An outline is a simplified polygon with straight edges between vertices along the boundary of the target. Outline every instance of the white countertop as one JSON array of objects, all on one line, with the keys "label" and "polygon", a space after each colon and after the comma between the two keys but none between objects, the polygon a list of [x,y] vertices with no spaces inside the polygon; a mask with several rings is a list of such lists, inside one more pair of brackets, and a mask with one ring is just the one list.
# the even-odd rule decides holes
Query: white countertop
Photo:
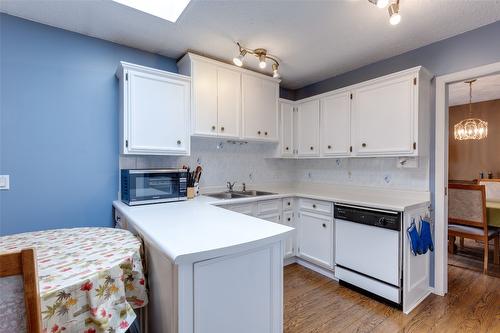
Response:
[{"label": "white countertop", "polygon": [[114,201],[113,206],[122,213],[137,232],[146,240],[164,252],[170,260],[177,264],[190,263],[242,251],[271,243],[285,238],[293,228],[227,210],[216,206],[295,196],[327,201],[400,211],[428,203],[430,199],[430,192],[421,192],[316,184],[298,184],[292,187],[277,185],[260,186],[251,188],[278,193],[274,195],[247,198],[224,200],[203,196],[187,201],[131,207],[119,201]]},{"label": "white countertop", "polygon": [[[249,202],[267,199],[290,197],[299,197],[355,205],[388,210],[403,211],[424,204],[430,204],[430,193],[426,191],[413,191],[354,186],[337,185],[313,183],[299,183],[294,186],[289,186],[280,184],[276,184],[256,186],[249,186],[249,189],[256,189],[276,193],[275,195],[227,200],[211,199],[210,203],[217,205]],[[223,191],[223,188],[210,188],[207,193],[219,191]]]},{"label": "white countertop", "polygon": [[269,244],[284,239],[293,228],[227,210],[210,204],[214,200],[204,196],[200,196],[192,200],[177,202],[131,207],[119,201],[114,201],[113,206],[125,216],[128,223],[148,242],[152,244],[164,253],[172,261],[177,264],[190,263],[226,255]]}]

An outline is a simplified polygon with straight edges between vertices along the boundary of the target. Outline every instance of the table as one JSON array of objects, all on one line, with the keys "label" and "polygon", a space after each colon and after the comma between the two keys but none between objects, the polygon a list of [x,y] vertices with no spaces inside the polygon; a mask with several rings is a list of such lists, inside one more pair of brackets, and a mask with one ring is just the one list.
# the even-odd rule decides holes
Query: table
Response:
[{"label": "table", "polygon": [[[125,332],[137,316],[133,309],[145,306],[148,301],[146,287],[140,253],[141,242],[127,230],[108,228],[73,228],[24,233],[0,237],[0,252],[10,252],[30,247],[36,248],[42,313],[42,324],[45,332],[57,333],[62,332]],[[16,320],[24,324],[23,314],[24,308],[21,277],[1,278],[0,289],[1,296],[0,305],[0,332],[7,332]],[[13,309],[18,302],[21,306],[20,312]]]},{"label": "table", "polygon": [[498,201],[486,201],[487,215],[488,226],[500,227],[500,202]]}]

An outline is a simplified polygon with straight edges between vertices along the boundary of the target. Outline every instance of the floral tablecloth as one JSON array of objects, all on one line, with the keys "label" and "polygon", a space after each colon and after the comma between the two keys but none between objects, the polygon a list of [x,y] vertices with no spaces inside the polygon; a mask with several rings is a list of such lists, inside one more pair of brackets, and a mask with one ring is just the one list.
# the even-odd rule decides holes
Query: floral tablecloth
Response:
[{"label": "floral tablecloth", "polygon": [[[125,332],[136,317],[133,308],[139,308],[147,305],[147,295],[140,253],[141,242],[128,231],[120,229],[104,228],[72,228],[33,232],[0,237],[0,253],[13,251],[31,247],[36,247],[42,312],[42,321],[44,332],[50,333],[67,332]],[[6,295],[16,289],[21,292],[18,296],[22,303],[22,287],[18,288],[19,279],[3,278],[4,282],[0,284],[0,295]],[[8,332],[9,318],[3,317],[14,312],[5,301],[0,300],[0,332]]]}]

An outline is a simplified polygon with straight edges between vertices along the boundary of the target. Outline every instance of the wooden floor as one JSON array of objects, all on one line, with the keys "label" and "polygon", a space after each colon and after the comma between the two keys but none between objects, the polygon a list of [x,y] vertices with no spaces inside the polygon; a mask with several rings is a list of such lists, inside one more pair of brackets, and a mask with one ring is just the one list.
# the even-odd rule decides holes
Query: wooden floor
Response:
[{"label": "wooden floor", "polygon": [[500,279],[462,268],[449,266],[449,293],[444,297],[431,295],[407,316],[400,311],[390,307],[341,286],[336,282],[321,275],[296,264],[285,266],[284,281],[284,333],[294,333],[323,332],[327,333],[340,332],[500,332]]},{"label": "wooden floor", "polygon": [[[481,273],[483,270],[483,245],[475,241],[476,240],[464,239],[464,247],[457,246],[457,249],[456,254],[449,254],[448,261],[449,265],[451,265],[476,271]],[[488,275],[494,276],[500,278],[500,265],[494,265],[493,260],[493,245],[491,240],[489,246],[490,251],[489,258]],[[456,242],[457,245],[459,244],[458,239]]]}]

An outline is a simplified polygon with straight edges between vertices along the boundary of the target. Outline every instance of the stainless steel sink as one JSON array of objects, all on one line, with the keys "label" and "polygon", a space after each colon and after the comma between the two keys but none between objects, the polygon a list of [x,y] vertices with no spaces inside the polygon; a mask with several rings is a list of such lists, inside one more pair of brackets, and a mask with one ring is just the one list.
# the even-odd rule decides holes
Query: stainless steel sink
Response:
[{"label": "stainless steel sink", "polygon": [[206,194],[207,196],[219,199],[231,199],[244,198],[260,196],[267,195],[272,195],[277,193],[253,190],[249,190],[247,191],[243,191],[223,192],[208,194]]},{"label": "stainless steel sink", "polygon": [[234,191],[233,193],[239,194],[252,197],[258,196],[269,195],[273,195],[277,193],[268,192],[264,191],[253,190],[249,190],[247,191]]},{"label": "stainless steel sink", "polygon": [[218,193],[206,194],[207,196],[219,199],[232,199],[243,198],[248,197],[248,196],[232,192],[222,192]]}]

